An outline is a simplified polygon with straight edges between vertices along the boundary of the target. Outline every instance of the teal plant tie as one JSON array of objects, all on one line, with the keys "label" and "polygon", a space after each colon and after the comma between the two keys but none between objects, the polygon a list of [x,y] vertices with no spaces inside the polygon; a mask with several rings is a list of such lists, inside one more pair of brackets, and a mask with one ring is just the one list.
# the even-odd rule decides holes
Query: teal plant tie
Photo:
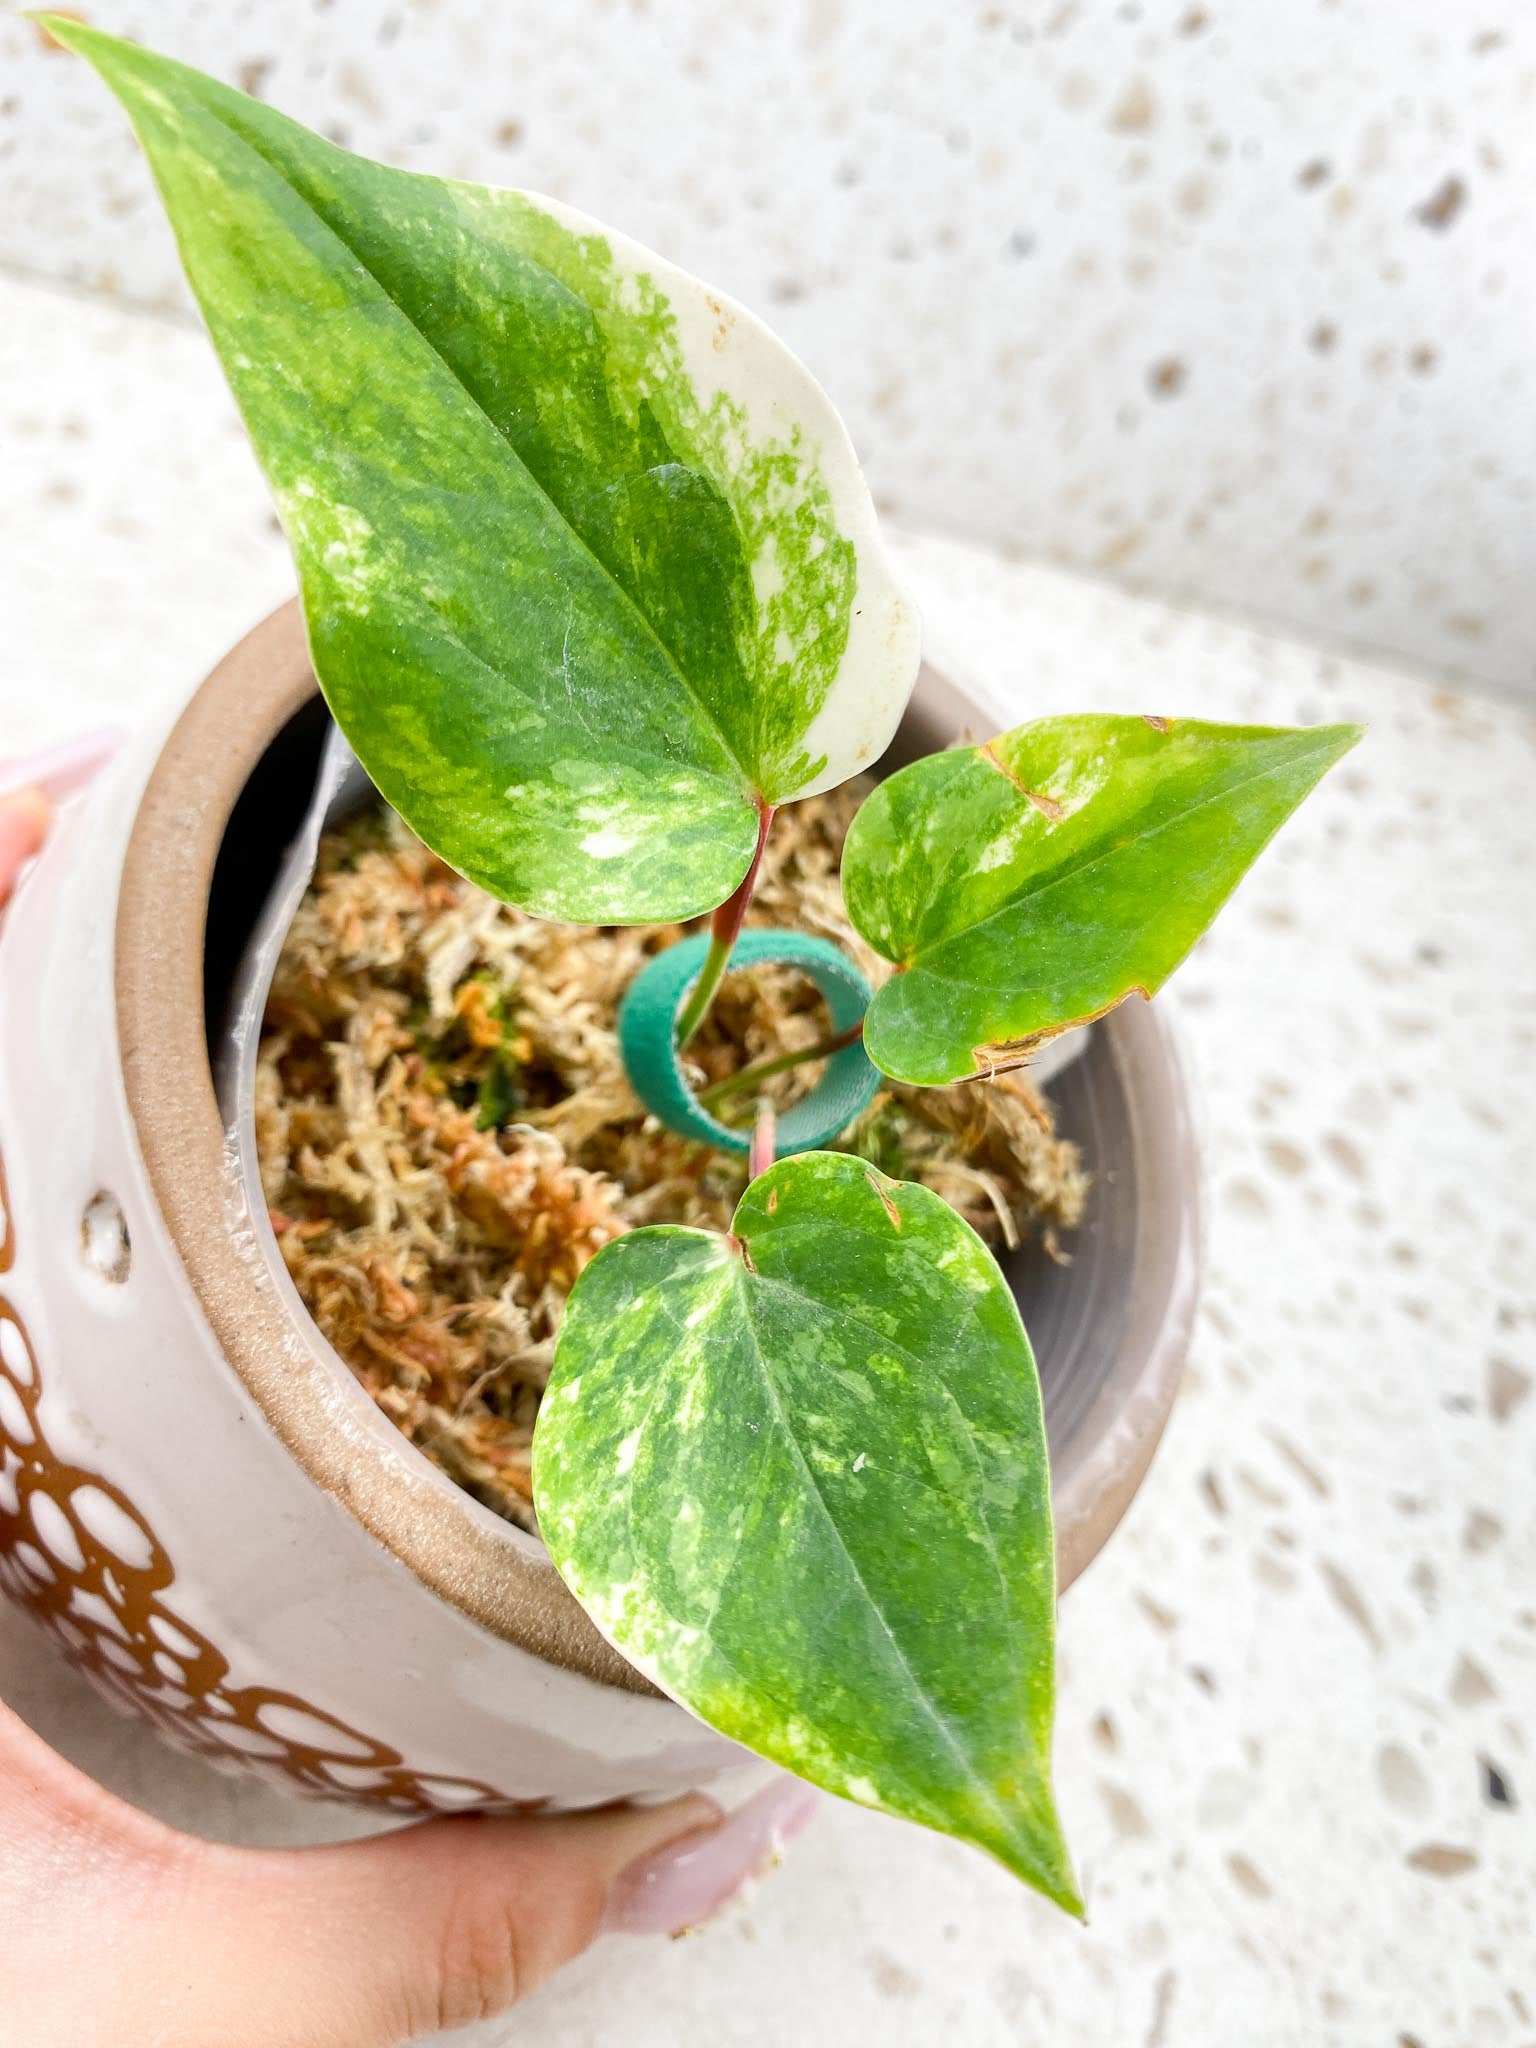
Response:
[{"label": "teal plant tie", "polygon": [[[654,957],[632,983],[617,1019],[620,1047],[629,1080],[646,1108],[676,1133],[741,1155],[749,1152],[750,1132],[725,1125],[699,1103],[685,1075],[675,1036],[678,1014],[703,965],[710,942],[707,931],[683,939]],[[801,933],[754,928],[740,934],[731,957],[731,968],[770,963],[796,968],[814,983],[827,1003],[834,1034],[848,1030],[862,1019],[873,994],[867,981],[850,959],[831,942]],[[820,1148],[844,1130],[872,1100],[880,1081],[859,1040],[828,1057],[825,1072],[815,1088],[783,1114],[777,1124],[777,1156]]]}]

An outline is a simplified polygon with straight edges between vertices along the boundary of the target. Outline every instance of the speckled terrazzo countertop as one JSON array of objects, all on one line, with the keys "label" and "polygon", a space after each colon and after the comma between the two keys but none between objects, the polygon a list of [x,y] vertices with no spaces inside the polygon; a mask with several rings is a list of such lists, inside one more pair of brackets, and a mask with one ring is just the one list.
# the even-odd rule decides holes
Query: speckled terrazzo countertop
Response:
[{"label": "speckled terrazzo countertop", "polygon": [[[1120,1533],[1064,1606],[1059,1785],[1092,1916],[1080,1932],[962,1849],[848,1807],[830,1807],[780,1876],[705,1938],[672,1947],[605,1946],[540,1995],[524,2016],[458,2038],[576,2048],[623,2036],[628,2048],[750,2043],[1189,2048],[1335,2043],[1385,2048],[1531,2048],[1536,2042],[1536,1474],[1536,955],[1531,820],[1536,804],[1536,715],[938,539],[903,543],[935,655],[1009,721],[1036,711],[1090,707],[1256,719],[1365,718],[1371,736],[1289,830],[1170,992],[1201,1109],[1209,1176],[1209,1283],[1184,1391],[1152,1475]],[[183,328],[34,285],[0,284],[0,565],[7,636],[0,696],[0,756],[102,720],[158,717],[291,585],[286,556],[205,344]],[[127,1796],[180,1823],[231,1839],[287,1843],[358,1824],[208,1772],[107,1711],[17,1614],[0,1612],[0,1691],[65,1751]]]}]

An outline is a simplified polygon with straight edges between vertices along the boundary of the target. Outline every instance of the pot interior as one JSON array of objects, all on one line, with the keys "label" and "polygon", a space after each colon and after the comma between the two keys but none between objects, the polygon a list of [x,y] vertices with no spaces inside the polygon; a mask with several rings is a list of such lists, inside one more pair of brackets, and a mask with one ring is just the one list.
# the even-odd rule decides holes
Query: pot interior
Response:
[{"label": "pot interior", "polygon": [[[1083,1223],[1061,1247],[1069,1263],[1058,1263],[1035,1242],[998,1255],[1034,1345],[1041,1379],[1057,1493],[1095,1447],[1095,1417],[1115,1403],[1133,1309],[1138,1249],[1138,1220],[1147,1194],[1139,1180],[1136,1124],[1114,1030],[1095,1025],[1083,1053],[1049,1082],[1059,1132],[1077,1142],[1093,1178]],[[286,721],[257,761],[232,810],[216,860],[210,891],[204,959],[204,1012],[211,1066],[217,1071],[231,1026],[242,959],[314,792],[330,720],[317,693]],[[887,773],[974,730],[978,720],[966,699],[930,671],[877,773]]]}]

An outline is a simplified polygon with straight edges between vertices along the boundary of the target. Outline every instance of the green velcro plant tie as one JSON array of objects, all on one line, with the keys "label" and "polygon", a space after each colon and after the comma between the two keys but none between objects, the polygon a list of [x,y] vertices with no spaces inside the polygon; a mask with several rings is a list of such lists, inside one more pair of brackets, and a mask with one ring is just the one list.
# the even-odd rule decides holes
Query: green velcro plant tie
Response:
[{"label": "green velcro plant tie", "polygon": [[[709,952],[709,934],[699,932],[655,956],[633,982],[621,1008],[618,1023],[620,1047],[630,1082],[646,1108],[676,1133],[743,1155],[749,1150],[750,1132],[726,1125],[700,1104],[686,1076],[676,1040],[676,1020]],[[750,929],[740,934],[732,954],[731,968],[770,963],[796,968],[814,983],[827,1003],[834,1034],[850,1029],[863,1017],[873,993],[854,963],[832,943],[809,935],[770,929]],[[777,1121],[777,1156],[822,1148],[846,1128],[874,1097],[880,1078],[858,1041],[829,1056],[821,1082]]]}]

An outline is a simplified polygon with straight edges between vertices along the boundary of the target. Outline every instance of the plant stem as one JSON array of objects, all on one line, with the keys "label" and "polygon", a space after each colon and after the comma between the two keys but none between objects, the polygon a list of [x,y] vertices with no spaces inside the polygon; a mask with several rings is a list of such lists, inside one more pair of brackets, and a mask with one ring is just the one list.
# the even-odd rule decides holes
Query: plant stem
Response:
[{"label": "plant stem", "polygon": [[774,815],[774,807],[758,797],[759,823],[757,842],[749,869],[735,893],[714,911],[711,924],[711,942],[701,973],[679,1018],[676,1033],[677,1050],[681,1051],[703,1023],[728,964],[754,891],[769,829]]},{"label": "plant stem", "polygon": [[804,1048],[774,1056],[743,1068],[698,1092],[697,1099],[701,1106],[711,1109],[730,1096],[753,1087],[759,1082],[779,1073],[788,1071],[801,1064],[828,1057],[856,1042],[862,1035],[863,1023],[862,1019],[841,1032],[829,1035]]},{"label": "plant stem", "polygon": [[754,1181],[774,1164],[776,1151],[776,1120],[774,1112],[768,1104],[759,1107],[749,1151],[749,1178]]}]

